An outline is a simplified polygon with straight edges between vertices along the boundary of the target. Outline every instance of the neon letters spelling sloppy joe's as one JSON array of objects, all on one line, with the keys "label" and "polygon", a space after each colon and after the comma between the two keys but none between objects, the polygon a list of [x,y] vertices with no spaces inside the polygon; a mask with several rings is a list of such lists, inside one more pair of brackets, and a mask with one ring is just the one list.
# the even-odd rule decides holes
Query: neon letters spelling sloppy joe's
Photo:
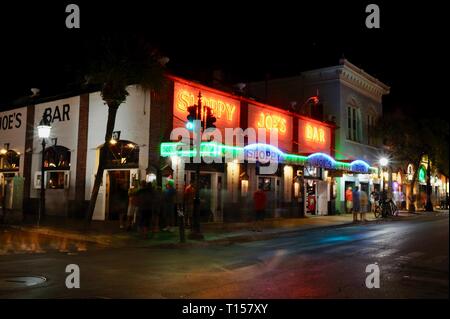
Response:
[{"label": "neon letters spelling sloppy joe's", "polygon": [[268,130],[274,129],[278,129],[278,131],[282,134],[286,133],[286,119],[278,115],[262,112],[260,112],[259,118],[257,122],[257,128],[264,128]]},{"label": "neon letters spelling sloppy joe's", "polygon": [[[218,119],[222,119],[227,120],[233,122],[236,109],[236,105],[227,99],[223,99],[217,96],[202,91],[202,104],[212,108],[214,116]],[[197,104],[199,91],[192,88],[188,88],[186,85],[182,87],[176,87],[175,92],[175,105],[178,110],[183,112],[187,112],[187,108],[192,105]]]}]

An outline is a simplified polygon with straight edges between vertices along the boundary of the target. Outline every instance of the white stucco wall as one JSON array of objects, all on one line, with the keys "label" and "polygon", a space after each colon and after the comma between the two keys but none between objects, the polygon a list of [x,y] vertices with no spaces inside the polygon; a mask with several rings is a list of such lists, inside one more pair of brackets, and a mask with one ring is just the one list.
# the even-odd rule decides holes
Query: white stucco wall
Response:
[{"label": "white stucco wall", "polygon": [[0,149],[4,148],[6,143],[9,143],[9,149],[20,153],[19,174],[23,176],[24,159],[25,147],[26,125],[27,117],[27,108],[25,107],[3,112],[0,112]]},{"label": "white stucco wall", "polygon": [[[57,145],[67,147],[71,153],[70,177],[69,188],[66,192],[68,199],[74,199],[75,191],[76,167],[77,156],[78,138],[79,112],[80,99],[79,96],[72,97],[48,102],[35,105],[35,109],[34,124],[35,132],[33,140],[33,149],[31,175],[31,197],[35,198],[39,197],[39,190],[34,187],[34,183],[35,173],[40,171],[41,163],[41,149],[42,151],[41,141],[38,136],[37,129],[45,111],[49,109],[52,118],[51,125],[51,133],[50,137],[47,141],[47,147],[53,144],[52,138],[57,138]],[[50,190],[46,196],[52,196],[52,192],[61,191],[59,190]]]}]

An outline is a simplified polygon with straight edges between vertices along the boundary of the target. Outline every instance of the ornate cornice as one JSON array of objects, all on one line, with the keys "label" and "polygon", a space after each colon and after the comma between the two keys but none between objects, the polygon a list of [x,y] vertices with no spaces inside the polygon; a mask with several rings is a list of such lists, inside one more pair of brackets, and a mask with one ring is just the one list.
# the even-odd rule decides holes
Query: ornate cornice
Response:
[{"label": "ornate cornice", "polygon": [[306,83],[328,82],[338,80],[343,84],[381,103],[382,96],[388,94],[391,88],[363,70],[357,67],[346,60],[342,59],[339,65],[305,72],[301,73]]}]

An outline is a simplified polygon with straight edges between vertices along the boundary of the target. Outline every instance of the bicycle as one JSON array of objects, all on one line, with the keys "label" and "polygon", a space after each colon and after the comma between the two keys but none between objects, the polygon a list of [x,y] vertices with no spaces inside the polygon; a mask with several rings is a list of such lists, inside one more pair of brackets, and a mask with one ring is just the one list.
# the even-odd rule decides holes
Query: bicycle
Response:
[{"label": "bicycle", "polygon": [[384,218],[390,216],[398,216],[398,208],[395,204],[392,199],[391,199],[383,201],[381,199],[378,204],[378,205],[375,206],[374,213],[375,218],[383,217]]}]

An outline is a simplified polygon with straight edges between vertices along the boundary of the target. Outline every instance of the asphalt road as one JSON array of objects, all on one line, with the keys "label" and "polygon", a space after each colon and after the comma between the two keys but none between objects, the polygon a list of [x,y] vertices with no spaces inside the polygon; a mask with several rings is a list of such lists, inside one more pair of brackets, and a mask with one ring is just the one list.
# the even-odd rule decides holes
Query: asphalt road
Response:
[{"label": "asphalt road", "polygon": [[[227,245],[211,245],[207,247],[162,249],[158,248],[107,248],[73,245],[67,249],[51,250],[42,249],[37,253],[0,255],[0,298],[448,298],[448,275],[449,223],[448,212],[366,224],[304,231],[269,240]],[[66,274],[65,269],[67,264],[77,264],[80,269],[80,289],[67,289],[65,285]],[[366,284],[366,266],[375,263],[380,267],[380,288],[367,289]],[[38,285],[25,287],[25,281],[10,279],[25,276],[44,276],[48,281]],[[51,238],[40,245],[52,246]]]}]

